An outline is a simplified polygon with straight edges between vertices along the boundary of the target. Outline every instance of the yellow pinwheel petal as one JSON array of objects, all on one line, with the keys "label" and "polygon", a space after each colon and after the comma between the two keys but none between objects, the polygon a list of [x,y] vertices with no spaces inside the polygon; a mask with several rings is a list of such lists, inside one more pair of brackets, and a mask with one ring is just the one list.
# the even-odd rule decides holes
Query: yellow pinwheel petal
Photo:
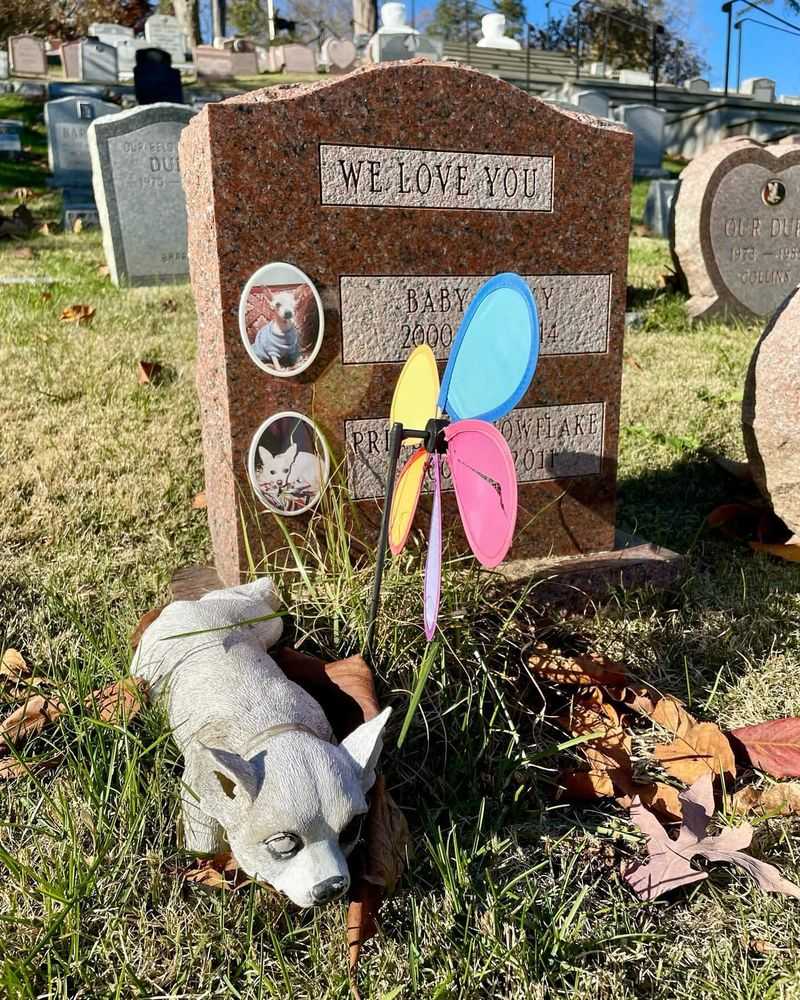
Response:
[{"label": "yellow pinwheel petal", "polygon": [[[434,355],[429,345],[420,345],[414,349],[403,366],[395,388],[390,411],[390,423],[400,422],[405,428],[424,429],[428,421],[436,416],[436,405],[439,393],[439,375]],[[422,439],[410,439],[406,438],[405,444],[420,444]]]},{"label": "yellow pinwheel petal", "polygon": [[402,551],[406,543],[414,518],[429,458],[428,453],[423,447],[413,453],[403,468],[396,483],[392,501],[389,524],[388,538],[391,552],[395,556]]}]

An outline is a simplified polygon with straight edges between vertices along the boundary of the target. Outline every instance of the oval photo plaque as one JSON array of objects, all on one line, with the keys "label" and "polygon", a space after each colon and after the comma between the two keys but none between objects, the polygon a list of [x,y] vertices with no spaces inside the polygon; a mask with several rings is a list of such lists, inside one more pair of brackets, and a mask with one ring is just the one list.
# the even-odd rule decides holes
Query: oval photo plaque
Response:
[{"label": "oval photo plaque", "polygon": [[320,296],[308,277],[294,265],[282,262],[273,262],[258,269],[247,282],[241,296],[239,310],[239,326],[244,345],[252,360],[263,370],[275,376],[284,378],[298,375],[312,364],[321,346],[324,332],[324,316]]},{"label": "oval photo plaque", "polygon": [[320,432],[310,419],[297,412],[283,411],[270,417],[258,428],[251,442],[248,460],[248,474],[257,498],[268,511],[285,516],[294,516],[308,512],[317,502],[328,478],[330,462],[327,446]]}]

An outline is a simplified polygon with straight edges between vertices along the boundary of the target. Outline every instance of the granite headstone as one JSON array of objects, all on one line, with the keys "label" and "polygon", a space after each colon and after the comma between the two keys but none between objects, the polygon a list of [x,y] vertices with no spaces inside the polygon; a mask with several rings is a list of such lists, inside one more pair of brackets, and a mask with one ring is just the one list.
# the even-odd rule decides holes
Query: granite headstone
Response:
[{"label": "granite headstone", "polygon": [[348,39],[336,38],[328,38],[322,43],[320,55],[320,63],[331,73],[347,73],[354,68],[357,57],[357,50],[353,42]]},{"label": "granite headstone", "polygon": [[89,130],[95,197],[103,231],[104,250],[112,281],[118,285],[150,285],[184,280],[188,274],[185,202],[178,164],[178,142],[182,130],[195,114],[195,110],[179,104],[159,103],[96,119]]},{"label": "granite headstone", "polygon": [[654,179],[650,183],[644,209],[644,222],[654,235],[664,238],[668,238],[670,233],[672,207],[678,184],[677,180]]},{"label": "granite headstone", "polygon": [[635,146],[634,163],[634,177],[656,177],[664,175],[663,165],[665,134],[666,111],[662,108],[640,104],[638,105],[621,105],[618,110],[618,120],[630,128],[634,135]]},{"label": "granite headstone", "polygon": [[62,43],[59,50],[64,76],[69,80],[79,81],[82,79],[81,58],[81,49],[83,44],[83,40],[77,40]]},{"label": "granite headstone", "polygon": [[47,102],[45,106],[45,121],[47,129],[49,167],[53,175],[53,182],[56,187],[83,188],[92,189],[92,171],[88,143],[87,132],[94,119],[103,115],[116,113],[119,109],[116,105],[89,97],[66,97]]},{"label": "granite headstone", "polygon": [[17,76],[45,76],[47,72],[47,65],[45,45],[42,39],[29,33],[8,37],[8,48],[11,72]]},{"label": "granite headstone", "polygon": [[7,51],[0,51],[0,79],[4,80],[8,78],[9,74],[9,57]]},{"label": "granite headstone", "polygon": [[[589,552],[613,548],[622,338],[625,302],[632,136],[617,124],[557,110],[494,78],[459,65],[422,62],[380,65],[311,85],[264,90],[206,106],[181,136],[181,168],[187,197],[190,269],[198,314],[198,369],[208,510],[218,572],[227,584],[238,581],[248,562],[240,517],[244,516],[251,551],[258,554],[286,544],[271,512],[258,515],[248,470],[250,447],[261,424],[281,410],[313,418],[339,462],[366,536],[375,540],[388,458],[388,412],[395,381],[413,346],[426,341],[443,363],[470,296],[485,276],[511,269],[525,276],[540,305],[543,355],[532,388],[500,426],[514,454],[520,483],[520,507],[514,555]],[[274,377],[256,365],[244,343],[238,319],[244,287],[264,264],[289,261],[307,275],[321,297],[325,323],[323,342],[311,365],[296,377]],[[444,491],[444,524],[458,525],[454,494]]]},{"label": "granite headstone", "polygon": [[0,119],[0,158],[16,160],[20,158],[22,154],[22,132],[25,124],[22,121],[14,119]]},{"label": "granite headstone", "polygon": [[675,202],[673,254],[684,285],[691,297],[687,307],[692,318],[705,318],[718,313],[769,317],[800,281],[800,149],[790,144],[777,143],[765,145],[745,137],[733,137],[709,147],[683,170]]},{"label": "granite headstone", "polygon": [[748,78],[742,82],[740,92],[747,95],[751,96],[753,100],[771,103],[775,100],[775,81],[770,78]]},{"label": "granite headstone", "polygon": [[115,46],[94,38],[84,39],[81,45],[80,57],[81,63],[81,79],[87,82],[115,83],[119,80],[118,69],[117,50]]},{"label": "granite headstone", "polygon": [[608,118],[610,115],[608,95],[604,91],[596,90],[586,90],[577,92],[572,95],[572,102],[582,111],[600,118]]},{"label": "granite headstone", "polygon": [[149,46],[163,50],[169,53],[173,64],[183,64],[186,60],[186,41],[178,19],[174,16],[158,14],[153,14],[145,22],[145,37]]},{"label": "granite headstone", "polygon": [[193,50],[193,60],[197,76],[212,79],[228,79],[235,77],[234,64],[235,52],[207,45],[198,45]]},{"label": "granite headstone", "polygon": [[748,459],[756,484],[772,505],[773,509],[795,536],[800,536],[800,351],[798,343],[798,330],[800,326],[800,297],[796,288],[769,322],[754,351],[747,374],[742,409],[743,434]]}]

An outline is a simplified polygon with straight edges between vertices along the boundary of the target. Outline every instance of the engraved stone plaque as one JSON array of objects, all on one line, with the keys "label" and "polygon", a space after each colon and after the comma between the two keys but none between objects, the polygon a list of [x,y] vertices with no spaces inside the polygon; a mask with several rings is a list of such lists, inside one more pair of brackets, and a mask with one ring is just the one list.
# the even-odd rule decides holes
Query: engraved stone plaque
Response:
[{"label": "engraved stone plaque", "polygon": [[547,212],[552,209],[553,161],[552,156],[516,156],[414,149],[347,146],[319,144],[322,204],[450,209],[509,210]]},{"label": "engraved stone plaque", "polygon": [[[517,408],[496,425],[509,444],[515,463],[519,484],[595,475],[599,475],[603,453],[603,428],[604,406],[602,402],[580,404]],[[388,464],[389,442],[389,424],[385,419],[346,420],[345,431],[348,487],[353,499],[382,498]],[[443,466],[443,489],[452,490],[446,462]],[[431,482],[423,492],[431,492]],[[411,453],[406,449],[405,458]]]},{"label": "engraved stone plaque", "polygon": [[745,138],[733,138],[710,147],[683,171],[675,202],[674,249],[686,287],[692,296],[687,308],[694,319],[724,312],[750,316],[770,316],[800,282],[800,150],[788,144],[765,146]]},{"label": "engraved stone plaque", "polygon": [[[446,360],[467,304],[487,277],[414,276],[341,276],[340,285],[343,363],[348,364],[403,362],[413,348],[424,343],[431,347],[437,359]],[[546,355],[600,353],[607,351],[610,312],[611,275],[549,275],[525,276],[536,300],[541,326],[541,353]]]},{"label": "engraved stone plaque", "polygon": [[[248,561],[285,548],[285,535],[254,494],[248,467],[249,448],[263,420],[287,410],[311,419],[330,448],[332,482],[348,488],[342,515],[356,552],[373,553],[383,507],[388,420],[393,391],[402,365],[415,343],[430,343],[442,371],[464,310],[484,278],[508,270],[526,277],[536,297],[542,322],[542,353],[534,380],[514,411],[497,425],[514,453],[519,480],[519,513],[511,558],[606,551],[614,546],[616,471],[633,136],[621,125],[547,104],[488,75],[445,62],[397,61],[314,82],[246,94],[206,105],[181,134],[179,160],[187,202],[190,271],[198,316],[197,367],[209,518],[218,573],[229,584],[248,572]],[[326,330],[319,351],[308,366],[283,378],[254,364],[239,329],[240,302],[248,280],[268,260],[298,267],[318,291]],[[455,551],[467,551],[454,493],[445,480],[443,521]],[[301,512],[291,523],[297,538],[320,525]],[[424,530],[432,499],[422,497],[417,525]],[[314,517],[324,516],[337,491],[324,495]],[[267,323],[253,303],[252,327]]]}]

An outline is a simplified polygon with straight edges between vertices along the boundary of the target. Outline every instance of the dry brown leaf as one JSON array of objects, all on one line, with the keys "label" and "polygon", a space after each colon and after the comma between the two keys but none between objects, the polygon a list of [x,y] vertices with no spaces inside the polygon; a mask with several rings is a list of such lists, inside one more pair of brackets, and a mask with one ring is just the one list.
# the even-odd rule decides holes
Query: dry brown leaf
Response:
[{"label": "dry brown leaf", "polygon": [[228,891],[235,891],[253,881],[240,870],[230,852],[224,852],[207,859],[196,859],[192,865],[180,872],[183,880],[210,889]]},{"label": "dry brown leaf", "polygon": [[139,360],[137,368],[137,377],[140,385],[145,385],[157,380],[162,371],[162,366],[160,362],[155,361]]},{"label": "dry brown leaf", "polygon": [[108,265],[102,264],[97,266],[97,274],[102,277],[110,276],[110,270]]},{"label": "dry brown leaf", "polygon": [[162,310],[166,313],[173,313],[177,310],[178,306],[177,302],[172,298],[168,298],[161,301],[161,306]]},{"label": "dry brown leaf", "polygon": [[679,701],[668,696],[663,696],[656,701],[649,715],[653,722],[677,737],[682,737],[689,733],[697,723],[693,716],[689,714]]},{"label": "dry brown leaf", "polygon": [[602,693],[596,689],[588,695],[574,699],[570,707],[569,715],[559,720],[564,728],[574,736],[585,736],[595,732],[599,735],[581,745],[581,749],[588,759],[591,771],[612,771],[618,767],[630,772],[631,735],[622,727],[620,716],[614,707],[602,700]]},{"label": "dry brown leaf", "polygon": [[617,792],[617,803],[625,808],[630,808],[636,796],[654,812],[671,821],[679,821],[682,817],[682,808],[678,790],[663,782],[636,783],[630,775],[617,771],[614,775],[614,781]]},{"label": "dry brown leaf", "polygon": [[750,547],[756,551],[777,557],[785,561],[796,562],[800,562],[800,540],[795,535],[790,541],[784,544],[770,544],[757,541],[750,541]]},{"label": "dry brown leaf", "polygon": [[706,773],[720,774],[724,773],[729,779],[735,776],[735,764],[733,752],[729,741],[716,724],[708,722],[696,723],[681,731],[670,744],[657,746],[654,751],[654,755],[668,773],[689,786]]},{"label": "dry brown leaf", "polygon": [[0,749],[10,745],[18,747],[28,738],[40,732],[49,724],[57,720],[65,710],[64,706],[54,700],[49,699],[41,695],[33,695],[3,720],[0,724]]},{"label": "dry brown leaf", "polygon": [[732,812],[740,814],[755,812],[776,816],[800,815],[800,782],[782,782],[758,789],[752,786],[748,786],[735,793],[730,799],[730,807]]},{"label": "dry brown leaf", "polygon": [[800,717],[789,717],[738,728],[729,733],[735,747],[748,764],[762,770],[775,778],[800,777]]},{"label": "dry brown leaf", "polygon": [[0,660],[0,677],[8,678],[13,680],[17,680],[30,674],[30,668],[22,655],[18,650],[9,647],[4,651]]},{"label": "dry brown leaf", "polygon": [[39,233],[43,235],[49,235],[51,231],[50,227],[48,223],[43,223],[39,228]]},{"label": "dry brown leaf", "polygon": [[410,837],[407,823],[402,813],[387,791],[383,776],[378,774],[370,796],[370,805],[366,826],[366,840],[361,869],[353,883],[347,917],[347,941],[350,972],[354,991],[357,996],[356,976],[361,946],[377,932],[377,915],[380,904],[386,894],[393,892],[405,866],[405,859]]},{"label": "dry brown leaf", "polygon": [[58,754],[49,758],[23,762],[9,756],[0,757],[0,781],[7,780],[13,780],[55,768],[64,757]]},{"label": "dry brown leaf", "polygon": [[78,234],[82,231],[83,227],[83,222],[82,218],[78,217],[74,221],[72,225],[72,229],[73,233]]},{"label": "dry brown leaf", "polygon": [[559,773],[559,782],[569,798],[581,801],[592,801],[597,798],[614,797],[615,793],[614,785],[606,771],[589,771],[565,770]]},{"label": "dry brown leaf", "polygon": [[77,324],[85,324],[90,323],[95,314],[95,308],[87,304],[75,304],[64,309],[60,315],[60,319],[65,322],[74,322]]},{"label": "dry brown leaf", "polygon": [[96,712],[98,718],[103,721],[124,724],[132,719],[147,702],[148,683],[142,678],[128,676],[119,681],[114,682],[99,690],[94,691],[85,702],[85,707],[91,711]]},{"label": "dry brown leaf", "polygon": [[40,296],[41,301],[51,301],[53,296],[51,292],[47,291],[43,291]]},{"label": "dry brown leaf", "polygon": [[13,256],[20,259],[33,259],[34,256],[32,248],[28,246],[14,248]]},{"label": "dry brown leaf", "polygon": [[640,371],[644,370],[642,366],[639,362],[633,355],[623,355],[624,362]]},{"label": "dry brown leaf", "polygon": [[586,686],[596,684],[617,686],[626,684],[627,676],[625,670],[621,665],[598,653],[590,653],[570,655],[562,655],[550,649],[545,644],[538,644],[528,661],[534,675],[546,681],[560,684]]},{"label": "dry brown leaf", "polygon": [[192,503],[192,509],[207,509],[206,491],[201,491],[194,496]]},{"label": "dry brown leaf", "polygon": [[132,649],[136,650],[144,632],[159,616],[164,609],[165,605],[163,605],[158,608],[146,612],[140,619],[130,639]]}]

